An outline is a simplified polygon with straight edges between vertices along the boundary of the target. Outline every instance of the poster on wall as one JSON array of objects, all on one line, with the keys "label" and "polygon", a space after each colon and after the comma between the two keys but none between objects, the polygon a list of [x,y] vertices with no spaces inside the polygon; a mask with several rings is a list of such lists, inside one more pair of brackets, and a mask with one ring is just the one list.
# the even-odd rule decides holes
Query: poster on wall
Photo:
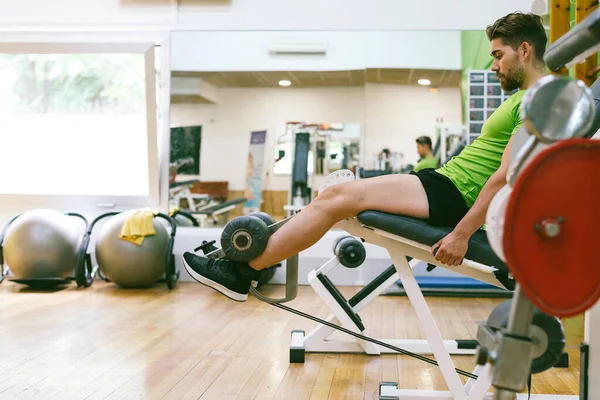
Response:
[{"label": "poster on wall", "polygon": [[170,128],[170,174],[173,178],[175,175],[200,175],[200,159],[202,126],[189,126],[183,127]]},{"label": "poster on wall", "polygon": [[246,174],[246,179],[244,196],[247,200],[244,205],[244,214],[248,214],[260,211],[262,200],[263,174],[264,166],[264,156],[266,140],[266,131],[256,131],[251,133],[250,145],[248,154]]}]

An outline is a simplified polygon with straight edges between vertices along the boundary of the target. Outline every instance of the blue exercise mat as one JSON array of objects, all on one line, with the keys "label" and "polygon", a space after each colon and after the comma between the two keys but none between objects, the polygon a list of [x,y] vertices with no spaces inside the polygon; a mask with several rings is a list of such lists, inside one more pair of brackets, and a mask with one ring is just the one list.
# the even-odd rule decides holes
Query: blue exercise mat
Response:
[{"label": "blue exercise mat", "polygon": [[[469,277],[451,277],[429,276],[417,276],[416,279],[422,292],[425,296],[444,297],[477,297],[500,298],[512,298],[512,292]],[[388,295],[406,296],[401,280],[397,280],[396,285],[391,286],[385,294]]]},{"label": "blue exercise mat", "polygon": [[[431,276],[433,277],[425,276],[417,276],[416,279],[420,287],[425,288],[453,288],[458,289],[462,288],[469,289],[496,289],[496,287],[487,283],[468,277],[447,277]],[[401,279],[396,282],[402,287]]]}]

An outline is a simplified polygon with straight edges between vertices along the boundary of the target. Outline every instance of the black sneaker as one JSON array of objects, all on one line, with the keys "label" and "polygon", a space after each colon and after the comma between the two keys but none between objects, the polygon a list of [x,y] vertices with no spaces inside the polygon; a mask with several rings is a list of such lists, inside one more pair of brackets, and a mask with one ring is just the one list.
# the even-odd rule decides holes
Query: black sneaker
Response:
[{"label": "black sneaker", "polygon": [[218,291],[231,299],[239,302],[243,302],[247,300],[248,294],[252,281],[258,281],[262,271],[255,270],[245,263],[240,263],[224,258],[218,260],[199,256],[189,252],[183,254],[183,262],[186,269],[191,276],[199,282]]}]

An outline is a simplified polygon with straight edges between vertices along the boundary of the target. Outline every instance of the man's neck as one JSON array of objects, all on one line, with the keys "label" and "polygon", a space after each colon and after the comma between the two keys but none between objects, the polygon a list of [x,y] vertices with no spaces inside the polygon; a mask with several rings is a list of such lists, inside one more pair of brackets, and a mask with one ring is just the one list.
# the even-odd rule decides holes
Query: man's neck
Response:
[{"label": "man's neck", "polygon": [[546,75],[545,67],[544,69],[539,69],[535,68],[537,69],[532,69],[532,70],[528,75],[527,73],[527,77],[523,83],[519,88],[521,90],[525,90],[529,89],[532,85],[544,76]]},{"label": "man's neck", "polygon": [[426,151],[424,157],[422,158],[429,158],[433,157],[433,152],[431,151]]}]

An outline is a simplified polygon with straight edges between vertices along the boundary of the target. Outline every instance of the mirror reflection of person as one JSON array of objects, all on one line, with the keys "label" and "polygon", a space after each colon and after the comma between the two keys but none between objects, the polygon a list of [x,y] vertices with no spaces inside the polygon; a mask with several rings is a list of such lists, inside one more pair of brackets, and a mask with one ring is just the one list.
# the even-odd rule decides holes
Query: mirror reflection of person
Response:
[{"label": "mirror reflection of person", "polygon": [[385,148],[378,154],[379,167],[377,168],[384,171],[388,171],[391,170],[391,152],[389,149]]},{"label": "mirror reflection of person", "polygon": [[425,169],[430,168],[438,168],[438,163],[437,159],[434,155],[432,149],[432,142],[429,136],[421,136],[416,139],[417,147],[417,151],[420,157],[420,158],[413,170],[415,172]]}]

